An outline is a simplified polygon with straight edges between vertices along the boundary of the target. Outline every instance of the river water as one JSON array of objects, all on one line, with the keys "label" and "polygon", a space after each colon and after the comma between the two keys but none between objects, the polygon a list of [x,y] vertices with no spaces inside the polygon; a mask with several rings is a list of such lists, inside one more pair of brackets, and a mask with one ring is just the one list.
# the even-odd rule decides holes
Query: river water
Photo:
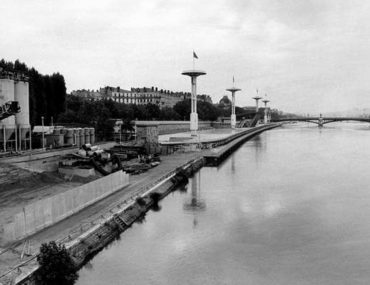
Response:
[{"label": "river water", "polygon": [[221,165],[215,168],[204,167],[190,179],[189,184],[161,201],[161,210],[157,212],[149,211],[143,223],[136,223],[80,270],[78,285],[105,284],[303,284],[370,284],[370,127],[366,124],[343,124],[328,125],[321,129],[314,125],[300,124],[288,126],[266,132],[245,143]]}]

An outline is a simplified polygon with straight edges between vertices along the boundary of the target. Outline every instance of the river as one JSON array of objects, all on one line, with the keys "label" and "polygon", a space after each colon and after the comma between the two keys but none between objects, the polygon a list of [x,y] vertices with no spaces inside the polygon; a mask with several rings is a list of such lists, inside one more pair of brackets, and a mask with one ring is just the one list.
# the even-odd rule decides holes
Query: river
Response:
[{"label": "river", "polygon": [[205,167],[195,174],[186,187],[178,190],[161,201],[161,210],[157,212],[149,211],[144,222],[135,224],[89,262],[79,273],[78,285],[105,284],[297,284],[370,284],[370,128],[368,124],[330,124],[320,129],[316,125],[300,124],[287,126],[266,132],[245,143],[220,166],[213,168]]}]

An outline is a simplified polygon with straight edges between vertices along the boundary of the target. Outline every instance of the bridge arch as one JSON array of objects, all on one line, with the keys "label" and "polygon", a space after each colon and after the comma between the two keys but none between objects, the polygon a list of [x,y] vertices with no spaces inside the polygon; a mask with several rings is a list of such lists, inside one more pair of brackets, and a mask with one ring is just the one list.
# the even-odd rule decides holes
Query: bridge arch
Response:
[{"label": "bridge arch", "polygon": [[348,121],[365,122],[370,123],[370,118],[364,118],[344,117],[327,117],[329,118],[321,117],[317,117],[313,118],[288,118],[273,120],[271,121],[278,122],[306,122],[313,123],[318,125],[322,125],[331,123],[335,122]]}]

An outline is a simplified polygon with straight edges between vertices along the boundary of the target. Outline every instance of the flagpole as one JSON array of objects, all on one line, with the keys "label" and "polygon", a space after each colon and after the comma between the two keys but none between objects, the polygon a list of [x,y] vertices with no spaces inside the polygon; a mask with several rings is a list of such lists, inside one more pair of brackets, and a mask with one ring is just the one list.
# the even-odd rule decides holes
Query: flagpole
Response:
[{"label": "flagpole", "polygon": [[192,55],[193,61],[193,70],[195,70],[195,64],[194,53],[194,49],[193,52],[193,57]]}]

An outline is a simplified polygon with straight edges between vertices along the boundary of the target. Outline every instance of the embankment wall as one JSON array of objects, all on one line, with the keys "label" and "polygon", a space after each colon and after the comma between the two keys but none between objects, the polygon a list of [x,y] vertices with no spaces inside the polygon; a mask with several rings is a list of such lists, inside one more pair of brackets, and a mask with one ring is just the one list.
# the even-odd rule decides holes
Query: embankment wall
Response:
[{"label": "embankment wall", "polygon": [[[179,132],[186,132],[190,130],[190,122],[188,121],[135,121],[135,125],[148,125],[146,126],[154,125],[158,127],[158,133],[159,135],[176,133]],[[199,130],[212,128],[212,122],[210,121],[200,121],[199,120],[198,125]]]},{"label": "embankment wall", "polygon": [[225,140],[226,146],[217,152],[209,152],[203,156],[206,160],[206,164],[210,166],[216,166],[220,164],[224,160],[237,148],[243,143],[247,140],[263,132],[280,126],[282,124],[269,124],[253,128],[245,132],[240,133],[236,135]]},{"label": "embankment wall", "polygon": [[5,242],[19,240],[53,224],[77,212],[101,199],[126,186],[129,184],[129,175],[121,171],[119,171],[86,184],[80,186],[54,196],[34,202],[24,207],[22,211],[13,216],[12,222],[3,225],[3,236]]}]

